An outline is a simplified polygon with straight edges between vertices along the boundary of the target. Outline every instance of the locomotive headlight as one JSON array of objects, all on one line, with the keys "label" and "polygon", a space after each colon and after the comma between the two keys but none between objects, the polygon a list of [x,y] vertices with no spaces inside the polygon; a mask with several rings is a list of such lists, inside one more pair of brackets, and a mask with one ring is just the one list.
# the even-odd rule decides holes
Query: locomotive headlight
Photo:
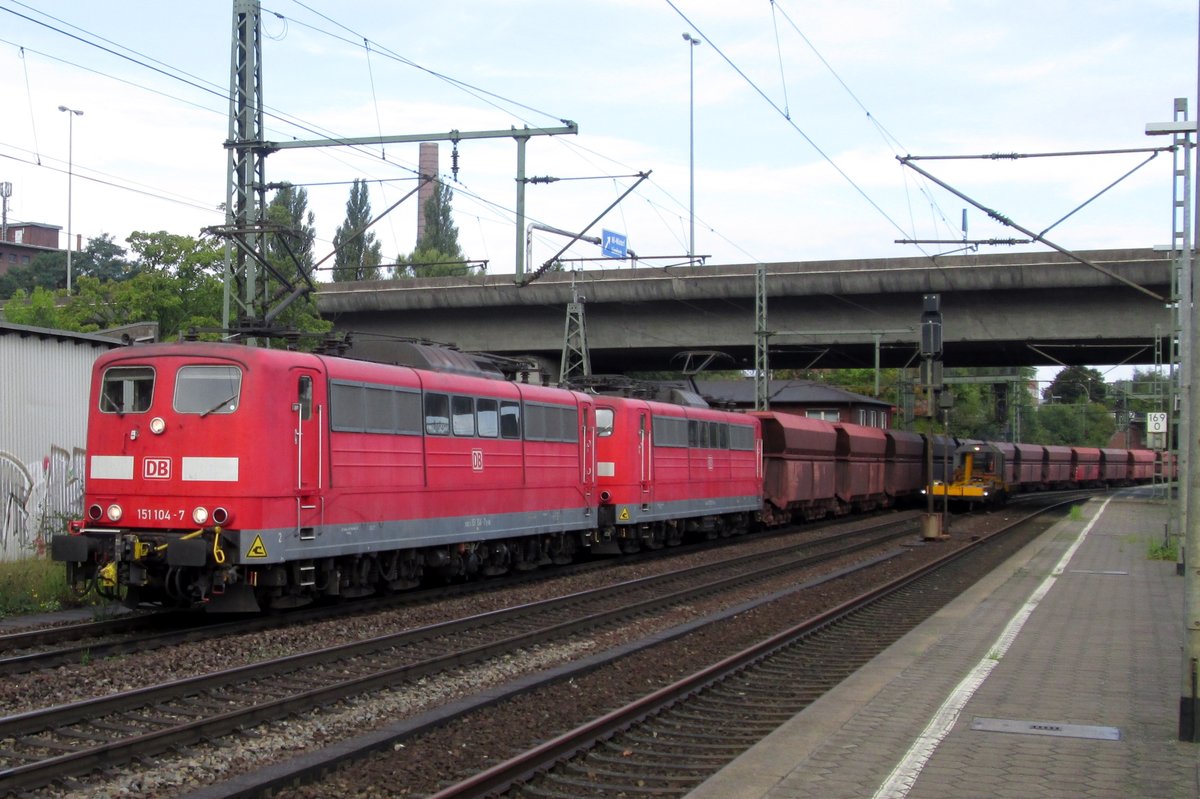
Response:
[{"label": "locomotive headlight", "polygon": [[161,435],[165,429],[165,420],[161,417],[155,417],[150,420],[149,427],[151,432],[157,435]]},{"label": "locomotive headlight", "polygon": [[119,504],[114,503],[109,505],[106,511],[106,516],[110,522],[118,522],[122,518],[123,510]]},{"label": "locomotive headlight", "polygon": [[202,526],[209,520],[209,512],[204,506],[197,506],[192,513],[192,520],[197,525]]}]

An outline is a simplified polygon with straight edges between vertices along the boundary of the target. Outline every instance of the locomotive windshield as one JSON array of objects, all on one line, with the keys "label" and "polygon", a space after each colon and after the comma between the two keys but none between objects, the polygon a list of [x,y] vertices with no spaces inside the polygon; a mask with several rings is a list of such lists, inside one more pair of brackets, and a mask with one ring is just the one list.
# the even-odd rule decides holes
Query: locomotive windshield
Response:
[{"label": "locomotive windshield", "polygon": [[103,375],[99,403],[101,412],[121,414],[146,412],[150,407],[153,396],[155,373],[151,367],[113,367],[106,370]]},{"label": "locomotive windshield", "polygon": [[240,396],[241,371],[237,366],[214,365],[193,365],[181,367],[176,375],[174,410],[180,413],[196,413],[202,416],[213,414],[228,414],[236,410]]}]

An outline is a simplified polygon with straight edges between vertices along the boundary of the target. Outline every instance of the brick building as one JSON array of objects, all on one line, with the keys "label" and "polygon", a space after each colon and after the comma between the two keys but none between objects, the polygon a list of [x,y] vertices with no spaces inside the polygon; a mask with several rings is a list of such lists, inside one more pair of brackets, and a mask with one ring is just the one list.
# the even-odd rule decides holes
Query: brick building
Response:
[{"label": "brick building", "polygon": [[40,254],[60,251],[59,242],[62,228],[59,226],[37,223],[8,224],[4,230],[4,235],[0,237],[0,274],[5,274],[11,267],[22,265],[27,266]]}]

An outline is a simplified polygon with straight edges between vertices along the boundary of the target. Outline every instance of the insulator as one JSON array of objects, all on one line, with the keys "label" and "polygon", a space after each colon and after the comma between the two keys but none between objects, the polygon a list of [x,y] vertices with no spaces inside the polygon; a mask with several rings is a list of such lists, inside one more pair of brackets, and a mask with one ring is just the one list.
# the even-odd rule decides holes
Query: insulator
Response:
[{"label": "insulator", "polygon": [[454,180],[457,180],[459,169],[458,159],[459,155],[456,142],[452,151],[452,173]]}]

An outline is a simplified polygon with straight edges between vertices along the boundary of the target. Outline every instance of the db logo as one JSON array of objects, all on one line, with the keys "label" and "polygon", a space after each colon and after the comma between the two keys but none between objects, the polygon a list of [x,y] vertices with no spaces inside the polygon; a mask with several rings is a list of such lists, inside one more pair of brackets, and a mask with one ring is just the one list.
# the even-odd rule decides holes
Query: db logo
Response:
[{"label": "db logo", "polygon": [[472,457],[472,469],[476,472],[481,472],[484,468],[484,454],[482,449],[473,449],[471,453]]},{"label": "db logo", "polygon": [[171,475],[171,459],[167,457],[146,457],[143,461],[143,477],[146,479],[170,479]]}]

